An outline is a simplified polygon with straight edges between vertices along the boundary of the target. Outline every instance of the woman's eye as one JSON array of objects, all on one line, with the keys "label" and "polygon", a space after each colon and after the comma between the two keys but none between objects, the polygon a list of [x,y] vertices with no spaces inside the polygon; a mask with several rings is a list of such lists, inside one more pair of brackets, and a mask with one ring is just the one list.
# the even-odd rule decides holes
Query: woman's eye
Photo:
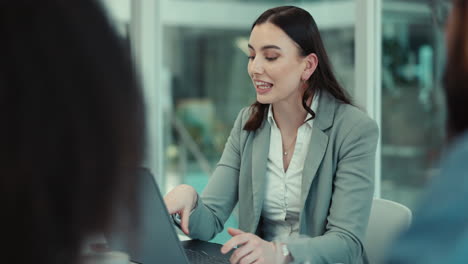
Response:
[{"label": "woman's eye", "polygon": [[249,61],[250,60],[252,60],[256,57],[254,56],[248,56]]},{"label": "woman's eye", "polygon": [[277,57],[266,57],[266,60],[271,61],[273,61],[277,59]]}]

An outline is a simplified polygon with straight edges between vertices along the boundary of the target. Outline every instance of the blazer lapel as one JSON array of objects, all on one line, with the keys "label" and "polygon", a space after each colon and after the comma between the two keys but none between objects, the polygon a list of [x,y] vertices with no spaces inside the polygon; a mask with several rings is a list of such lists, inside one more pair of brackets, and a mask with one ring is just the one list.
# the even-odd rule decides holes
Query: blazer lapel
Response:
[{"label": "blazer lapel", "polygon": [[263,126],[256,130],[255,136],[253,141],[252,158],[252,181],[253,203],[254,220],[251,226],[252,227],[251,231],[254,232],[257,226],[263,204],[265,192],[265,185],[267,165],[267,160],[269,151],[270,143],[270,126],[268,122],[264,121]]},{"label": "blazer lapel", "polygon": [[312,136],[308,152],[306,158],[303,170],[301,194],[301,208],[304,208],[306,199],[307,199],[312,183],[316,175],[325,154],[328,144],[328,136],[324,131],[331,127],[333,123],[334,113],[337,101],[326,91],[321,91],[320,94],[319,103],[312,131]]},{"label": "blazer lapel", "polygon": [[328,137],[323,131],[319,129],[314,125],[309,150],[307,154],[303,170],[302,182],[301,195],[301,207],[299,208],[304,208],[306,199],[310,190],[311,185],[324,156],[328,143]]}]

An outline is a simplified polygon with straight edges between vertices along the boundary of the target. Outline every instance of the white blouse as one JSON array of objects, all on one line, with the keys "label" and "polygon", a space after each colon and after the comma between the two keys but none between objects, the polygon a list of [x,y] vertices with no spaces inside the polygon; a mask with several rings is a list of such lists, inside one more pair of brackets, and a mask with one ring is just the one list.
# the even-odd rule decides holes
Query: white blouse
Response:
[{"label": "white blouse", "polygon": [[[262,212],[262,231],[264,239],[270,241],[287,237],[293,234],[297,234],[299,230],[299,220],[301,188],[303,168],[312,134],[312,130],[314,119],[310,120],[299,127],[294,150],[288,169],[284,173],[283,160],[283,150],[281,133],[274,119],[273,115],[272,106],[270,105],[267,119],[271,126],[270,145],[267,162],[266,183],[266,188]],[[311,109],[315,112],[317,111],[319,94],[317,93],[313,99]],[[308,114],[305,120],[309,119],[312,115]]]}]

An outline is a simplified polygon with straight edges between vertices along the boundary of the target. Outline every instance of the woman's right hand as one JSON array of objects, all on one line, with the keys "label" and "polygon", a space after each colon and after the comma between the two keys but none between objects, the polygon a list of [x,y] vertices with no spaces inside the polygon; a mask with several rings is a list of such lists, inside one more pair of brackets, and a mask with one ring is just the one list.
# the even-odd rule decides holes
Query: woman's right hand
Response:
[{"label": "woman's right hand", "polygon": [[169,214],[179,214],[181,218],[181,228],[183,232],[187,235],[189,235],[189,228],[188,230],[189,222],[189,217],[192,210],[195,207],[198,197],[197,193],[193,187],[189,185],[183,184],[176,187],[172,190],[164,197],[164,201],[168,210]]}]

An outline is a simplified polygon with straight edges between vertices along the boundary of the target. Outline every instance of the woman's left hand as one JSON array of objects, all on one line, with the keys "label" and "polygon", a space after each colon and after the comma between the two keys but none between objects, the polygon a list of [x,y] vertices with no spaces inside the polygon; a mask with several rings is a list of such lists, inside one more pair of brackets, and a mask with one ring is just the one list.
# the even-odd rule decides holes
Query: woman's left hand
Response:
[{"label": "woman's left hand", "polygon": [[231,264],[272,263],[276,263],[275,259],[276,253],[276,248],[274,243],[266,241],[251,233],[247,233],[240,230],[232,228],[228,228],[228,232],[232,237],[229,241],[225,243],[221,249],[221,253],[225,254],[237,246],[239,247],[235,250],[231,256],[230,260]]}]

